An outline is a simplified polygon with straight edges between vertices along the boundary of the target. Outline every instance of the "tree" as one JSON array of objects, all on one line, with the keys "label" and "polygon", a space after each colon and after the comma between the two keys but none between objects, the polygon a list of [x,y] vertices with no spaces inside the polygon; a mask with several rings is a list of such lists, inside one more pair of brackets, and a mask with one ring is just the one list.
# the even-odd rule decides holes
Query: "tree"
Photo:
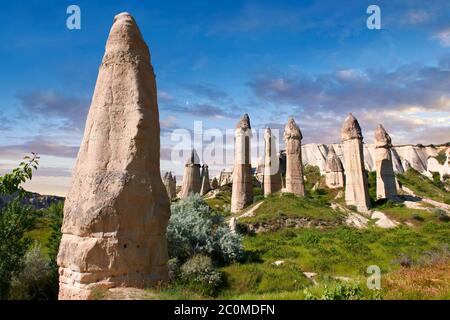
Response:
[{"label": "tree", "polygon": [[23,258],[29,247],[31,241],[24,235],[33,227],[35,219],[34,211],[31,207],[21,205],[20,200],[24,193],[25,193],[21,186],[22,183],[32,178],[32,171],[38,167],[38,156],[34,152],[31,157],[25,157],[23,162],[11,172],[0,177],[0,194],[13,194],[17,193],[18,196],[7,204],[0,212],[0,299],[7,298],[10,286],[11,279],[13,274],[22,270],[23,266]]}]

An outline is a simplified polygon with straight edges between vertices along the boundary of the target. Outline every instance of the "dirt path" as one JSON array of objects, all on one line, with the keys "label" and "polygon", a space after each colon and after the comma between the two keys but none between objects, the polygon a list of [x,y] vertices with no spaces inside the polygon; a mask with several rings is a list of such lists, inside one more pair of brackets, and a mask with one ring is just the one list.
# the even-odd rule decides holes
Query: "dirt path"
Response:
[{"label": "dirt path", "polygon": [[236,218],[238,219],[246,217],[250,217],[254,216],[254,212],[264,203],[264,200],[256,204],[245,212]]}]

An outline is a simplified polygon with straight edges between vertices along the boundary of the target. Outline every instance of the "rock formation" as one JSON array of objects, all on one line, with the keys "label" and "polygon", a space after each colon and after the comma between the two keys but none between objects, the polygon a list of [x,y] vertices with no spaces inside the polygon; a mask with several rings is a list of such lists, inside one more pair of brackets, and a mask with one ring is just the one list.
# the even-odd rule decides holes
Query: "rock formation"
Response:
[{"label": "rock formation", "polygon": [[326,172],[325,177],[326,175],[326,185],[330,188],[335,188],[344,187],[344,171],[342,163],[338,156],[336,154],[333,146],[330,146],[327,157],[325,170]]},{"label": "rock formation", "polygon": [[241,210],[246,206],[252,203],[253,199],[253,190],[251,166],[250,143],[252,135],[251,131],[250,120],[246,113],[238,123],[237,123],[235,131],[235,154],[232,185],[231,212],[235,213]]},{"label": "rock formation", "polygon": [[200,193],[201,195],[205,195],[207,193],[211,190],[211,187],[209,177],[209,173],[208,166],[204,164],[202,167],[202,174],[201,172],[202,179],[202,183]]},{"label": "rock formation", "polygon": [[367,211],[370,205],[370,199],[368,193],[368,186],[366,173],[364,165],[363,144],[363,138],[359,124],[355,117],[350,113],[344,122],[341,132],[343,143],[343,150],[345,162],[345,198],[347,205],[352,205],[356,206],[357,210],[363,212]]},{"label": "rock formation", "polygon": [[294,194],[300,196],[304,196],[305,194],[303,171],[302,156],[302,152],[301,144],[302,136],[301,132],[294,119],[290,117],[285,127],[284,138],[286,149],[286,191]]},{"label": "rock formation", "polygon": [[186,163],[184,173],[182,185],[179,197],[183,198],[187,197],[190,193],[200,193],[202,183],[200,169],[199,159],[195,149],[192,149],[191,154]]},{"label": "rock formation", "polygon": [[217,179],[215,176],[211,181],[211,189],[214,190],[218,188],[219,188],[219,184]]},{"label": "rock formation", "polygon": [[171,174],[173,173],[169,172],[166,172],[163,179],[163,182],[167,192],[169,199],[173,199],[176,198],[176,177]]},{"label": "rock formation", "polygon": [[148,48],[133,18],[128,13],[121,13],[115,17],[106,46],[86,124],[84,135],[73,174],[71,187],[65,202],[61,241],[57,261],[59,268],[59,299],[86,299],[90,297],[93,288],[124,286],[142,287],[166,280],[168,276],[167,264],[168,256],[166,240],[166,227],[170,215],[169,200],[160,176],[160,131],[155,78]]},{"label": "rock formation", "polygon": [[376,181],[377,199],[395,199],[397,196],[396,184],[391,153],[391,149],[392,145],[390,136],[385,130],[381,123],[377,128],[375,132],[375,161],[376,173],[377,177]]},{"label": "rock formation", "polygon": [[281,190],[281,176],[279,170],[279,158],[277,154],[274,135],[273,136],[270,128],[267,128],[264,133],[265,147],[264,173],[263,179],[263,183],[264,195],[268,195],[277,192]]}]

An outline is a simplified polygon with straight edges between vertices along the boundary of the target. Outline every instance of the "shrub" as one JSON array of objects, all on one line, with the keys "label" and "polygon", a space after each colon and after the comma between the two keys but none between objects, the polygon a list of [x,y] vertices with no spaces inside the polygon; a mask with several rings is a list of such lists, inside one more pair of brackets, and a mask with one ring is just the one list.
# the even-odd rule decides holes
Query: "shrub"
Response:
[{"label": "shrub", "polygon": [[411,216],[412,219],[423,222],[425,220],[420,214],[416,213],[412,213]]},{"label": "shrub", "polygon": [[448,214],[443,210],[438,208],[434,208],[432,212],[437,219],[441,221],[446,222],[450,221],[450,218]]},{"label": "shrub", "polygon": [[326,288],[321,298],[323,300],[359,300],[363,298],[363,291],[359,285],[355,284],[339,284],[332,288]]},{"label": "shrub", "polygon": [[208,256],[199,254],[193,256],[182,265],[180,269],[180,277],[181,281],[202,294],[212,295],[215,293],[222,283],[222,274],[216,270],[213,266],[211,258]]},{"label": "shrub", "polygon": [[198,193],[197,195],[191,195],[171,205],[171,216],[167,230],[167,236],[169,248],[169,254],[171,258],[177,257],[181,262],[186,260],[192,255],[200,253],[212,256],[217,261],[226,263],[240,259],[243,253],[243,249],[240,236],[230,231],[222,215],[214,215],[209,207]]},{"label": "shrub", "polygon": [[32,229],[34,223],[35,217],[33,210],[29,207],[23,206],[20,204],[18,198],[8,203],[0,212],[0,299],[4,299],[7,298],[10,286],[10,282],[13,274],[19,272],[23,266],[23,257],[27,251],[31,242],[29,238],[25,236],[26,232]]},{"label": "shrub", "polygon": [[13,299],[28,300],[34,300],[51,299],[57,296],[58,288],[54,286],[52,282],[53,274],[52,268],[43,253],[39,244],[35,244],[24,256],[24,268],[12,278],[9,298]]},{"label": "shrub", "polygon": [[362,289],[359,285],[355,283],[351,284],[341,284],[339,283],[330,287],[326,285],[324,286],[322,295],[320,296],[311,292],[308,288],[304,290],[305,300],[360,300],[364,298],[364,293]]}]

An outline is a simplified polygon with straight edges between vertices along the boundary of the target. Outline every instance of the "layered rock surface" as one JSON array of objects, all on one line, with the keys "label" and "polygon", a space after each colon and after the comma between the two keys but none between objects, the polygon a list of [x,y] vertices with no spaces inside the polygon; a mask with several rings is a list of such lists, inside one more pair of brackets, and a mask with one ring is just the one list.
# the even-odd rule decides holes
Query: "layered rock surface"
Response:
[{"label": "layered rock surface", "polygon": [[293,118],[289,118],[287,123],[285,127],[284,135],[284,139],[286,147],[286,178],[285,187],[286,191],[294,194],[300,196],[304,196],[305,194],[303,171],[301,141],[303,137],[300,129]]},{"label": "layered rock surface", "polygon": [[368,192],[368,186],[366,173],[364,163],[362,135],[361,129],[357,120],[352,114],[350,114],[345,120],[341,130],[341,135],[343,142],[343,150],[345,162],[345,198],[347,205],[353,205],[360,211],[366,212],[370,205],[370,200]]},{"label": "layered rock surface", "polygon": [[282,186],[281,183],[281,176],[279,170],[279,158],[276,150],[275,139],[270,129],[271,128],[267,128],[264,135],[265,145],[264,173],[263,178],[263,183],[264,195],[268,195],[280,191]]},{"label": "layered rock surface", "polygon": [[391,138],[382,125],[379,125],[375,132],[375,162],[376,174],[377,178],[376,181],[377,199],[395,199],[397,196],[395,174],[394,175],[393,164],[391,154],[391,149],[392,145]]},{"label": "layered rock surface", "polygon": [[344,171],[342,163],[338,156],[336,154],[333,146],[331,146],[328,153],[327,158],[325,169],[326,185],[330,188],[335,188],[344,187],[344,182],[345,180],[344,175]]},{"label": "layered rock surface", "polygon": [[160,175],[160,131],[155,78],[148,49],[134,20],[128,13],[122,13],[115,17],[106,46],[86,124],[84,135],[73,173],[72,184],[65,202],[61,242],[57,261],[59,266],[60,282],[59,299],[85,299],[89,297],[93,288],[125,286],[142,287],[168,279],[167,263],[168,257],[166,238],[166,227],[170,215],[169,200]]},{"label": "layered rock surface", "polygon": [[181,189],[179,196],[180,198],[184,198],[191,194],[200,193],[202,184],[200,168],[200,163],[199,158],[195,150],[192,148],[190,156],[186,162],[185,167]]},{"label": "layered rock surface", "polygon": [[211,187],[209,177],[209,170],[207,165],[203,165],[202,168],[202,174],[201,172],[202,179],[202,183],[200,193],[201,195],[205,195],[207,193],[211,190]]},{"label": "layered rock surface", "polygon": [[234,166],[232,178],[232,189],[231,208],[231,212],[235,213],[240,211],[248,205],[252,203],[253,199],[253,188],[251,167],[250,142],[252,135],[251,131],[250,120],[246,113],[238,123],[237,123],[235,131],[235,151]]}]

